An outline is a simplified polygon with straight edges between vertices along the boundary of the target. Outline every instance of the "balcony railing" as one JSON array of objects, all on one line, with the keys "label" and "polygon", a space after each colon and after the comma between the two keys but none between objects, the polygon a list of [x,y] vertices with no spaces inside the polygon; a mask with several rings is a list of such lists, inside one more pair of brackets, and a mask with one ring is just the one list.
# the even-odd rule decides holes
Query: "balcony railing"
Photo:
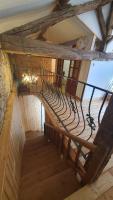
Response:
[{"label": "balcony railing", "polygon": [[22,94],[34,94],[36,95],[41,94],[46,102],[49,106],[57,118],[60,127],[64,129],[67,132],[73,134],[82,138],[88,141],[93,142],[100,124],[104,113],[107,106],[109,102],[112,92],[95,86],[81,81],[77,81],[72,78],[68,78],[68,77],[62,75],[62,76],[46,70],[41,71],[41,73],[38,72],[37,77],[38,75],[38,81],[32,83],[32,82],[28,83],[24,85],[23,83],[19,84],[18,91]]},{"label": "balcony railing", "polygon": [[43,74],[42,78],[42,82],[43,86],[42,93],[44,99],[51,108],[54,114],[56,115],[59,122],[60,127],[64,128],[65,132],[71,133],[84,139],[88,141],[93,141],[95,137],[100,124],[104,113],[107,106],[109,102],[112,92],[92,85],[81,81],[77,81],[71,78],[70,78],[53,73],[46,70]]}]

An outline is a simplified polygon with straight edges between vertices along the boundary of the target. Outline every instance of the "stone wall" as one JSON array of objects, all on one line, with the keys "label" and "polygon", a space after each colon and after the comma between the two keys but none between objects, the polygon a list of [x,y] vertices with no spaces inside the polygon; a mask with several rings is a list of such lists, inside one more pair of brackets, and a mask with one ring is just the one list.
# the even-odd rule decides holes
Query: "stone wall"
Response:
[{"label": "stone wall", "polygon": [[0,52],[0,131],[1,133],[2,123],[3,125],[4,114],[6,107],[7,100],[12,88],[12,79],[11,70],[7,54],[5,52],[1,51]]}]

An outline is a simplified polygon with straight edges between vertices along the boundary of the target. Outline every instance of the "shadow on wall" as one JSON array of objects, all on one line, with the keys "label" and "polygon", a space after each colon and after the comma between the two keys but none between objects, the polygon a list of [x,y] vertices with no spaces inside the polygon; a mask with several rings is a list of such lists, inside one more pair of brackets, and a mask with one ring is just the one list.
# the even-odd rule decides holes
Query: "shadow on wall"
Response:
[{"label": "shadow on wall", "polygon": [[38,97],[37,97],[33,95],[26,95],[28,96],[19,97],[21,107],[22,111],[23,119],[26,133],[28,131],[41,131],[39,132],[43,131],[44,127],[45,117],[45,111],[43,105],[42,106],[41,102]]},{"label": "shadow on wall", "polygon": [[[88,77],[87,82],[88,83],[93,85],[104,89],[109,90],[110,90],[111,92],[112,88],[110,85],[111,81],[113,78],[113,61],[92,61],[91,64],[89,73]],[[85,94],[84,93],[84,98],[88,99],[91,95],[92,89],[90,87],[86,87]],[[104,93],[98,90],[95,90],[94,96],[95,98],[99,98],[103,97]]]}]

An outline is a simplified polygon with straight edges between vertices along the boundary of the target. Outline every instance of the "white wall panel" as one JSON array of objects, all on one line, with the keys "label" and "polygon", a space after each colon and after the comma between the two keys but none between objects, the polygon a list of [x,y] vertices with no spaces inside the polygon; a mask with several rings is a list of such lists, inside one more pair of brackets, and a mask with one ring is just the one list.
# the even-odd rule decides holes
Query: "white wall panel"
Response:
[{"label": "white wall panel", "polygon": [[20,103],[23,115],[23,119],[25,128],[25,131],[41,131],[41,125],[43,125],[45,120],[45,115],[43,105],[42,108],[42,112],[41,109],[41,103],[37,96],[32,95],[28,95],[26,96],[20,97],[19,100],[20,98]]}]

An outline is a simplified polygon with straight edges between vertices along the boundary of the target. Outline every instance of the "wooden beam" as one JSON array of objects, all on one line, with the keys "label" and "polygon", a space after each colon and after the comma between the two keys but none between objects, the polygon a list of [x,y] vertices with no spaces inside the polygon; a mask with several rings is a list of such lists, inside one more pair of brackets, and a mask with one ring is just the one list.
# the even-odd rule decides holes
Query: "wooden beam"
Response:
[{"label": "wooden beam", "polygon": [[100,5],[96,10],[96,12],[99,24],[101,32],[102,38],[102,42],[100,42],[100,45],[99,50],[102,51],[103,51],[106,43],[106,39],[107,31],[106,25],[102,11],[102,7]]},{"label": "wooden beam", "polygon": [[[41,32],[37,38],[36,36],[36,39],[44,41],[46,41],[46,39],[43,35],[45,32],[45,30]],[[35,39],[35,38],[34,37],[34,39]]]},{"label": "wooden beam", "polygon": [[96,10],[96,12],[100,27],[101,31],[102,39],[102,43],[100,40],[100,45],[99,50],[102,51],[103,51],[106,45],[111,41],[112,41],[112,35],[111,35],[113,27],[113,3],[112,1],[111,5],[108,19],[107,20],[107,25],[105,22],[104,17],[102,12],[102,8],[100,5]]},{"label": "wooden beam", "polygon": [[42,41],[36,40],[26,39],[22,37],[16,36],[8,36],[4,35],[0,37],[1,45],[1,49],[5,50],[8,53],[25,54],[29,54],[37,56],[49,57],[56,58],[66,59],[73,60],[113,60],[113,53],[108,53],[110,54],[99,52],[93,52],[80,50],[62,45],[56,45]]},{"label": "wooden beam", "polygon": [[107,41],[108,43],[111,37],[111,35],[113,28],[113,3],[112,1],[109,15],[107,22],[107,39],[106,37]]},{"label": "wooden beam", "polygon": [[[56,3],[56,4],[52,12],[58,11],[66,7],[67,6],[68,6],[67,2],[68,4],[69,0],[57,0]],[[47,31],[48,27],[47,27],[43,29],[42,29],[39,35],[38,34],[38,38],[37,36],[36,39],[40,39],[44,41],[46,40],[43,35],[45,35],[43,34]]]},{"label": "wooden beam", "polygon": [[94,0],[80,5],[74,6],[70,6],[63,9],[59,11],[54,12],[50,14],[49,15],[42,18],[26,24],[19,27],[18,27],[4,33],[6,33],[12,35],[16,35],[27,36],[40,31],[46,29],[51,26],[55,25],[55,24],[60,22],[71,17],[76,16],[74,15],[79,15],[83,13],[85,13],[89,11],[97,9],[98,6],[102,6],[108,3],[112,2],[112,0]]},{"label": "wooden beam", "polygon": [[69,2],[71,0],[57,0],[57,1],[60,5],[62,7],[66,6]]},{"label": "wooden beam", "polygon": [[53,11],[57,11],[62,9],[68,6],[68,2],[71,0],[57,0],[55,8],[54,7]]},{"label": "wooden beam", "polygon": [[108,21],[109,19],[108,26],[108,31],[112,31],[110,30],[113,29],[113,3],[112,1],[111,6],[109,18]]},{"label": "wooden beam", "polygon": [[106,26],[104,18],[102,11],[102,7],[100,5],[96,10],[97,16],[99,23],[101,31],[102,39],[105,40],[106,34],[107,33]]}]

